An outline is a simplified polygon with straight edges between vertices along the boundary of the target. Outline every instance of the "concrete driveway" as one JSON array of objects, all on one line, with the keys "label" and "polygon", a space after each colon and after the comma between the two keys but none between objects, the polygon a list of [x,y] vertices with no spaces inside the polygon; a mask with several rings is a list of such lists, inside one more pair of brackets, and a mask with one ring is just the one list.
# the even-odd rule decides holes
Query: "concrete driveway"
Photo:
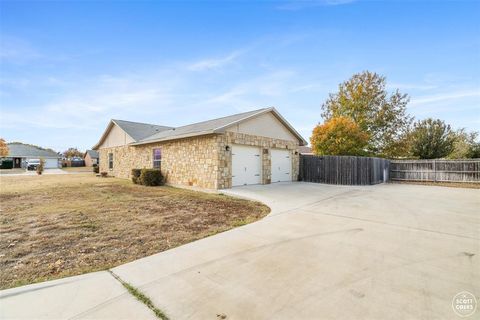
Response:
[{"label": "concrete driveway", "polygon": [[[459,319],[452,309],[452,299],[459,292],[468,291],[480,297],[480,190],[391,184],[362,187],[349,187],[302,183],[288,183],[263,186],[251,186],[232,189],[224,193],[261,200],[272,208],[272,213],[261,221],[226,232],[114,268],[113,272],[125,281],[138,288],[172,319],[254,319]],[[126,317],[124,306],[138,307],[121,292],[97,298],[96,303],[83,304],[85,297],[94,298],[95,290],[91,287],[82,291],[64,289],[61,299],[74,300],[75,312],[62,312],[64,318]],[[54,315],[55,308],[47,303],[22,313],[17,311],[32,301],[42,301],[38,291],[48,296],[49,288],[34,292],[35,285],[4,291],[0,295],[3,318],[22,315],[37,318],[48,313]],[[140,309],[137,318],[145,317]],[[100,291],[105,292],[106,281]]]}]

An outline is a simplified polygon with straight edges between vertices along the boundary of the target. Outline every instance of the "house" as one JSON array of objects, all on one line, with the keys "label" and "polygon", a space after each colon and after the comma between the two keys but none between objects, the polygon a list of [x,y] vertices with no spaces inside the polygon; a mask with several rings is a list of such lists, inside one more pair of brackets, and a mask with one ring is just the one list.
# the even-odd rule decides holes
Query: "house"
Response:
[{"label": "house", "polygon": [[9,154],[4,158],[2,158],[2,162],[7,161],[13,161],[13,168],[26,168],[27,162],[31,159],[44,159],[45,163],[44,168],[59,168],[60,166],[62,156],[50,149],[41,148],[41,147],[33,145],[16,142],[6,144],[8,145]]},{"label": "house", "polygon": [[298,147],[307,144],[302,136],[273,108],[266,108],[178,127],[172,127],[118,120],[111,120],[99,141],[92,149],[99,152],[100,171],[116,177],[130,178],[132,168],[160,168],[168,184],[195,186],[212,189],[220,189],[249,184],[268,184],[274,182],[297,180],[299,169],[299,156]]},{"label": "house", "polygon": [[312,149],[310,147],[306,146],[300,146],[299,149],[299,153],[303,155],[313,155]]},{"label": "house", "polygon": [[86,166],[90,167],[94,165],[98,165],[98,161],[99,155],[97,151],[93,150],[87,150],[84,155],[84,159],[85,165]]}]

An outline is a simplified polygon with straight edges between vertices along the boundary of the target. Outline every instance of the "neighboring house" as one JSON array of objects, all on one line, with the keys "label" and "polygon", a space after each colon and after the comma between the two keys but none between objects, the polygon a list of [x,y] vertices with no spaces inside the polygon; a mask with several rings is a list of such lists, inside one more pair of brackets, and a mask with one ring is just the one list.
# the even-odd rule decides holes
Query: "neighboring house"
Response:
[{"label": "neighboring house", "polygon": [[61,160],[62,156],[50,149],[45,149],[37,146],[26,144],[14,142],[15,143],[8,143],[9,155],[1,160],[9,160],[13,161],[13,168],[26,168],[27,162],[31,159],[45,159],[45,168],[56,168],[60,167]]},{"label": "neighboring house", "polygon": [[87,150],[84,155],[85,166],[89,166],[88,167],[95,165],[99,165],[98,164],[99,155],[97,151],[93,150]]},{"label": "neighboring house", "polygon": [[313,155],[312,149],[310,147],[306,146],[300,146],[299,149],[299,153],[305,155]]},{"label": "neighboring house", "polygon": [[299,156],[298,147],[306,144],[306,140],[273,108],[266,108],[175,128],[171,127],[117,120],[111,120],[100,140],[92,149],[99,151],[100,171],[120,178],[129,178],[133,168],[160,168],[167,182],[171,184],[186,185],[214,189],[220,189],[249,184],[268,184],[272,182],[297,180],[299,168]]}]

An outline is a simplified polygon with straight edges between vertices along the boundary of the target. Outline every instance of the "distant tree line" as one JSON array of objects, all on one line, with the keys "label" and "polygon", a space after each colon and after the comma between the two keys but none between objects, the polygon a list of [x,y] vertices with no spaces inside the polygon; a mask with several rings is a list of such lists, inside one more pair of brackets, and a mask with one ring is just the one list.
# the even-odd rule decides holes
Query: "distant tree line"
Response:
[{"label": "distant tree line", "polygon": [[80,151],[77,148],[71,147],[62,152],[63,157],[67,159],[78,158],[83,158],[84,153]]},{"label": "distant tree line", "polygon": [[398,89],[391,93],[386,90],[386,78],[375,73],[366,71],[355,75],[348,80],[340,84],[338,92],[330,94],[327,100],[322,106],[322,117],[325,121],[314,128],[310,140],[313,152],[319,155],[350,155],[373,156],[393,158],[418,158],[422,159],[445,158],[457,159],[462,158],[480,158],[480,145],[478,132],[468,132],[464,129],[454,130],[442,120],[429,118],[415,122],[413,117],[408,114],[406,108],[409,101],[408,95],[400,93]]}]

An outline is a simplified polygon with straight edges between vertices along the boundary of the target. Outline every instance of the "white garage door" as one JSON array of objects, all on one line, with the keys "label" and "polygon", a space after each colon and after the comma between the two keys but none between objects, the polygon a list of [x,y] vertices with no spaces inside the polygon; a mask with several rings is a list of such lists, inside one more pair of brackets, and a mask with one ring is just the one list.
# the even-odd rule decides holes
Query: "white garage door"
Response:
[{"label": "white garage door", "polygon": [[237,186],[255,184],[261,184],[261,155],[260,148],[248,146],[238,145],[232,145],[232,186]]},{"label": "white garage door", "polygon": [[271,183],[277,182],[288,181],[292,181],[292,176],[291,172],[292,168],[292,163],[290,153],[288,150],[271,149]]},{"label": "white garage door", "polygon": [[58,165],[58,159],[45,159],[45,168],[56,168],[60,167]]}]

